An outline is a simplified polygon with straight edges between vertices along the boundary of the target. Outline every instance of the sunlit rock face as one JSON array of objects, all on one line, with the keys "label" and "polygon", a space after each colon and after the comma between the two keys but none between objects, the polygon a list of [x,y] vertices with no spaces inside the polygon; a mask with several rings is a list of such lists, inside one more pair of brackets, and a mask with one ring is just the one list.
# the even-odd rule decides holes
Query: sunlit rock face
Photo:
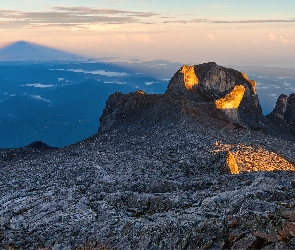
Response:
[{"label": "sunlit rock face", "polygon": [[242,85],[236,85],[233,90],[229,93],[223,98],[221,98],[215,101],[215,105],[217,109],[222,109],[220,110],[229,109],[235,109],[239,108],[240,104],[245,93],[245,87]]},{"label": "sunlit rock face", "polygon": [[249,81],[250,85],[251,84],[253,92],[254,92],[255,95],[256,93],[256,81],[254,80],[249,80],[248,76],[244,73],[242,72],[241,72],[242,76],[248,81]]},{"label": "sunlit rock face", "polygon": [[202,95],[198,92],[199,86],[198,88],[199,80],[199,79],[195,71],[195,66],[190,66],[184,65],[177,71],[171,79],[169,83],[168,87],[165,93],[166,94],[174,96],[183,97],[189,100],[198,101],[204,101]]},{"label": "sunlit rock face", "polygon": [[226,160],[226,162],[231,174],[238,174],[240,173],[239,168],[239,167],[233,154],[229,151],[227,151]]},{"label": "sunlit rock face", "polygon": [[180,72],[184,74],[184,85],[186,89],[190,90],[194,87],[193,86],[198,84],[198,79],[196,75],[194,70],[194,66],[190,66],[184,65],[180,70]]},{"label": "sunlit rock face", "polygon": [[240,124],[240,119],[238,111],[240,104],[245,93],[245,87],[242,85],[236,85],[233,90],[229,93],[223,98],[221,98],[215,101],[215,107],[220,110],[224,112],[231,121],[235,123]]},{"label": "sunlit rock face", "polygon": [[224,144],[220,142],[216,142],[215,147],[214,153],[222,152],[226,152],[226,163],[228,168],[232,174],[238,174],[244,172],[272,171],[282,170],[285,171],[295,171],[295,166],[289,161],[280,155],[274,152],[272,152],[259,146],[254,146],[239,144]]}]

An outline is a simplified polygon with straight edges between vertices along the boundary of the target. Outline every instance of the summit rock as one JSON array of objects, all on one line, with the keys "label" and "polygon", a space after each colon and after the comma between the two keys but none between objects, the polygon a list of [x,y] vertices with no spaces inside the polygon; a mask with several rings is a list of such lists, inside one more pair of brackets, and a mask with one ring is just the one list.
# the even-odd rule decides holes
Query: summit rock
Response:
[{"label": "summit rock", "polygon": [[263,115],[256,90],[256,81],[248,79],[247,75],[236,70],[220,66],[212,62],[190,66],[185,65],[178,70],[171,79],[164,94],[151,95],[140,91],[134,93],[126,94],[116,93],[110,96],[106,104],[103,114],[100,119],[100,130],[104,131],[120,124],[132,126],[152,126],[153,123],[161,123],[171,124],[179,120],[202,120],[204,124],[209,124],[218,126],[224,122],[228,122],[236,126],[262,131],[273,134],[289,137],[291,133],[289,129],[281,130],[278,125]]}]

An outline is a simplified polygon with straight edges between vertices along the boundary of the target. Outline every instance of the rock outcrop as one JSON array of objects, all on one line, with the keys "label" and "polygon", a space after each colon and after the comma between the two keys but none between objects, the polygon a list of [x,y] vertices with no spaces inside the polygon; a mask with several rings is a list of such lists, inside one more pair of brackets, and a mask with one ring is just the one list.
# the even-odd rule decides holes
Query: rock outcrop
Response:
[{"label": "rock outcrop", "polygon": [[252,115],[254,117],[261,114],[261,109],[256,91],[256,82],[248,79],[247,75],[236,70],[220,66],[213,62],[190,66],[183,66],[172,78],[165,93],[177,96],[181,95],[192,100],[201,102],[206,101],[213,101],[222,98],[231,92],[235,86],[240,85],[244,86],[245,89],[243,101],[239,107],[239,112],[245,115]]},{"label": "rock outcrop", "polygon": [[171,79],[166,91],[163,95],[148,95],[139,91],[134,93],[124,95],[120,93],[116,93],[111,96],[107,102],[106,107],[100,120],[100,130],[106,130],[122,123],[132,126],[136,123],[140,123],[146,125],[155,122],[168,123],[172,123],[176,120],[193,119],[198,119],[208,120],[208,116],[219,121],[226,121],[237,126],[262,131],[273,134],[282,135],[286,137],[290,136],[289,130],[280,130],[276,124],[271,122],[262,114],[261,109],[256,91],[256,84],[254,80],[249,80],[247,75],[236,70],[220,66],[215,63],[206,63],[198,65],[190,66],[185,65],[178,70]]},{"label": "rock outcrop", "polygon": [[24,148],[27,148],[41,150],[56,149],[56,147],[52,147],[41,141],[36,141],[31,143]]},{"label": "rock outcrop", "polygon": [[268,118],[283,126],[289,128],[295,135],[295,94],[291,94],[288,96],[283,94],[278,97],[274,110],[268,115]]}]

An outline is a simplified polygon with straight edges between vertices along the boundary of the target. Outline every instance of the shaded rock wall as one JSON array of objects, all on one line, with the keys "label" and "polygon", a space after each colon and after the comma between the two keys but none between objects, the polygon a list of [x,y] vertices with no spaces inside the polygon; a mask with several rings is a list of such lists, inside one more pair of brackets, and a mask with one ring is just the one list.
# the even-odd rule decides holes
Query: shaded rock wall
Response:
[{"label": "shaded rock wall", "polygon": [[288,127],[295,135],[295,94],[291,94],[288,96],[283,94],[278,97],[274,110],[268,115],[269,119],[285,127]]}]

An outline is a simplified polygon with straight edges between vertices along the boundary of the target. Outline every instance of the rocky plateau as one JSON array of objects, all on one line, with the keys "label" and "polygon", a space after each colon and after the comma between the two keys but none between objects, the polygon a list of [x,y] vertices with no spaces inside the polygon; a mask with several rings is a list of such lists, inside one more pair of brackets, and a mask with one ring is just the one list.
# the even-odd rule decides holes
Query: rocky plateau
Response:
[{"label": "rocky plateau", "polygon": [[256,83],[241,72],[211,63],[205,63],[200,65],[184,66],[172,77],[165,93],[149,95],[141,91],[128,94],[115,93],[109,97],[100,120],[100,127],[95,135],[80,142],[60,149],[52,148],[41,142],[35,142],[22,149],[0,149],[0,248],[5,249],[150,249],[295,249],[295,129],[295,95],[280,96],[272,113],[266,117],[262,114],[256,90]]}]

